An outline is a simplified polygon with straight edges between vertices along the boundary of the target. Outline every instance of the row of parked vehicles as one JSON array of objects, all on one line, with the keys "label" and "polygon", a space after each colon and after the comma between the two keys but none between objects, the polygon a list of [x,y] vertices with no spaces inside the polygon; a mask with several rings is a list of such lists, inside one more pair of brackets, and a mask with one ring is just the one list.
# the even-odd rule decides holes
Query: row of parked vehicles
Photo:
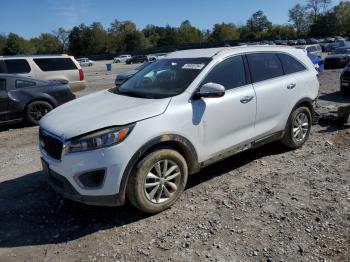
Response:
[{"label": "row of parked vehicles", "polygon": [[84,73],[79,63],[72,56],[64,55],[39,55],[37,56],[10,56],[0,57],[0,124],[9,123],[13,123],[25,121],[31,124],[37,124],[42,117],[54,108],[76,98],[73,92],[83,90],[86,85],[84,77]]},{"label": "row of parked vehicles", "polygon": [[167,54],[163,53],[156,53],[158,54],[146,55],[136,55],[132,56],[127,54],[121,55],[113,59],[113,63],[124,63],[129,64],[142,63],[151,61],[155,61],[159,59],[164,57]]}]

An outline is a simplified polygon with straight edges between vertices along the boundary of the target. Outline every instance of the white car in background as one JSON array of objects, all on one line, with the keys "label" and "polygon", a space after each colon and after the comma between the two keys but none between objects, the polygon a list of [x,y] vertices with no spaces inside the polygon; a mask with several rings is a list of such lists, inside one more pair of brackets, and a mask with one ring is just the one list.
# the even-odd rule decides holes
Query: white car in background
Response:
[{"label": "white car in background", "polygon": [[80,59],[76,59],[80,65],[80,66],[84,67],[87,66],[91,66],[95,63],[93,61],[88,58],[78,58]]},{"label": "white car in background", "polygon": [[121,55],[117,57],[114,58],[113,63],[125,63],[126,61],[127,60],[131,58],[131,55],[127,54],[125,55]]},{"label": "white car in background", "polygon": [[302,50],[307,54],[311,54],[321,57],[322,55],[322,49],[320,45],[318,44],[314,44],[312,45],[308,45],[296,46],[297,49],[301,49]]}]

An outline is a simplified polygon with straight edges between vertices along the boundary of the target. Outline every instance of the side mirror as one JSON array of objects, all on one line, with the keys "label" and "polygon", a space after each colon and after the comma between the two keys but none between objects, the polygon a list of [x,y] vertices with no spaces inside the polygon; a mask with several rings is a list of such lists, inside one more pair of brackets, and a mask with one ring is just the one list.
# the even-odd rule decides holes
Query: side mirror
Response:
[{"label": "side mirror", "polygon": [[195,95],[195,98],[215,98],[224,96],[225,92],[225,88],[221,84],[211,83],[207,83],[203,85],[202,85]]}]

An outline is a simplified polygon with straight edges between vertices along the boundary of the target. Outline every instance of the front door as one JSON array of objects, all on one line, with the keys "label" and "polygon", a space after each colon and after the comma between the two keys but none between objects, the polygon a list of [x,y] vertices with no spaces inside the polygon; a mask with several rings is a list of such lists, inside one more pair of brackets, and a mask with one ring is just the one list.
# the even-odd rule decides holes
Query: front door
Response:
[{"label": "front door", "polygon": [[254,89],[248,80],[244,64],[244,57],[239,55],[225,59],[215,66],[208,74],[202,84],[211,83],[222,84],[225,88],[225,96],[218,98],[204,98],[192,102],[195,109],[196,104],[202,104],[201,133],[203,158],[206,160],[215,157],[219,154],[228,151],[239,149],[246,142],[252,139],[254,135],[254,124],[256,113],[256,101]]}]

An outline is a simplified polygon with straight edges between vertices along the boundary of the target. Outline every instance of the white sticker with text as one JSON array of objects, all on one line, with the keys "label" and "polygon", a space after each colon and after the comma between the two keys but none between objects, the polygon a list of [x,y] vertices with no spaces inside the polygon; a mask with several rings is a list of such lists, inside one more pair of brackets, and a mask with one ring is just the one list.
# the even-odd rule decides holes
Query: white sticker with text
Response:
[{"label": "white sticker with text", "polygon": [[203,64],[187,64],[183,65],[182,69],[187,69],[200,70],[206,65],[202,63]]}]

